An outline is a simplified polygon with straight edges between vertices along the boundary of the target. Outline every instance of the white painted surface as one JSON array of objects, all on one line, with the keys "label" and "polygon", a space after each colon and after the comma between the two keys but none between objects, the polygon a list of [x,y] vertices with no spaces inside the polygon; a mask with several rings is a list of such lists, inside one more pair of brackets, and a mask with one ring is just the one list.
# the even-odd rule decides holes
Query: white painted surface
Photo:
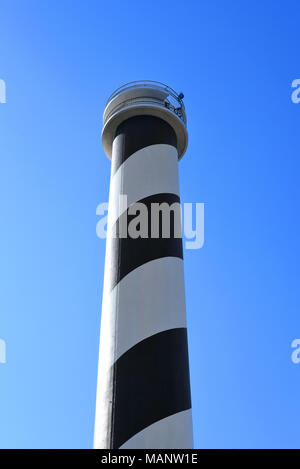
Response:
[{"label": "white painted surface", "polygon": [[135,435],[122,445],[119,449],[193,449],[192,417],[191,409],[188,409],[154,423]]},{"label": "white painted surface", "polygon": [[138,343],[154,334],[170,329],[186,327],[184,276],[182,259],[171,257],[166,257],[148,262],[131,272],[119,282],[112,291],[107,306],[110,310],[111,321],[117,324],[115,343],[114,361],[119,358],[122,354]]},{"label": "white painted surface", "polygon": [[[132,154],[118,169],[116,173],[112,176],[110,184],[110,193],[109,208],[111,219],[111,223],[114,223],[118,218],[131,204],[151,195],[162,193],[170,193],[179,195],[178,171],[177,152],[176,148],[170,145],[164,144],[156,144],[144,148]],[[127,206],[120,208],[119,201],[119,194],[127,194]]]},{"label": "white painted surface", "polygon": [[112,401],[113,379],[111,364],[113,363],[115,346],[115,338],[116,326],[114,321],[115,315],[111,318],[110,299],[111,269],[109,268],[111,248],[111,238],[110,233],[111,229],[110,214],[108,211],[108,234],[106,244],[105,266],[104,277],[101,321],[98,369],[98,374],[96,404],[96,409],[94,435],[94,449],[110,449],[111,420],[112,406]]},{"label": "white painted surface", "polygon": [[147,92],[143,87],[138,87],[132,89],[124,90],[122,93],[118,94],[109,101],[106,107],[103,116],[104,124],[110,116],[124,106],[124,103],[129,103],[127,102],[131,100],[141,99],[139,98],[145,99],[145,94],[149,100],[157,100],[158,104],[163,103],[166,99],[168,97],[169,93],[163,90],[155,88],[147,88]]}]

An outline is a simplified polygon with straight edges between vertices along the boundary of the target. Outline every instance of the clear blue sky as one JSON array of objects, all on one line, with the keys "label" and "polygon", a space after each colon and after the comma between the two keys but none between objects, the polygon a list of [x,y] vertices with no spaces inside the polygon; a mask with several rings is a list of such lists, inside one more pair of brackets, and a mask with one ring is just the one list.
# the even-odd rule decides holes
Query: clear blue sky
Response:
[{"label": "clear blue sky", "polygon": [[0,53],[0,78],[7,82],[7,104],[0,104],[0,209],[1,213],[0,274],[0,337],[7,343],[7,364],[0,364],[0,446],[27,448],[87,448],[92,447],[105,241],[96,238],[96,205],[108,199],[110,163],[104,154],[100,138],[102,114],[107,96],[117,87],[131,80],[150,79],[162,81],[185,94],[190,140],[188,151],[180,164],[180,181],[182,202],[205,202],[205,246],[197,251],[185,250],[185,269],[195,443],[195,447],[299,447],[300,389],[300,366],[291,362],[291,341],[300,336],[299,265],[299,150],[300,106],[291,102],[291,82],[300,76],[299,47],[300,25],[300,7],[297,1],[173,1],[131,2],[11,0],[1,2]]}]

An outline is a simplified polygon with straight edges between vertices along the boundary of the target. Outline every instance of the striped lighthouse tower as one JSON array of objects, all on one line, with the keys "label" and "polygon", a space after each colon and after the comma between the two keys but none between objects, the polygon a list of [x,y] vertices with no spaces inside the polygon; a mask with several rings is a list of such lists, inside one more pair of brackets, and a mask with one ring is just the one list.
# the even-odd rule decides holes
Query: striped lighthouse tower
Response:
[{"label": "striped lighthouse tower", "polygon": [[[120,88],[110,97],[105,108],[102,141],[105,152],[112,161],[110,188],[100,343],[94,447],[110,449],[176,449],[193,447],[190,388],[186,320],[183,264],[182,241],[174,206],[179,205],[178,161],[183,155],[187,146],[186,116],[182,101],[183,95],[178,95],[169,87],[158,82],[145,81],[131,83]],[[130,234],[130,222],[138,229],[146,226],[147,231],[138,236]],[[163,208],[169,213],[170,227],[164,231]],[[142,212],[147,214],[146,220],[141,218],[137,221]]]}]

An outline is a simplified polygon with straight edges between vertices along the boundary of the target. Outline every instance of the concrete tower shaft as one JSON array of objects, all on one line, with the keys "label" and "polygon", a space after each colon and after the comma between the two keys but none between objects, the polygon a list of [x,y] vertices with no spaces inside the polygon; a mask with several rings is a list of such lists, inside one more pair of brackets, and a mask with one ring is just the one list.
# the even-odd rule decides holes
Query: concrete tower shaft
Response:
[{"label": "concrete tower shaft", "polygon": [[[187,145],[186,117],[182,98],[168,87],[156,82],[135,82],[119,89],[109,98],[104,114],[104,125],[102,135],[103,146],[108,157],[112,159],[104,283],[101,326],[94,448],[167,448],[192,448],[193,444],[184,286],[182,239],[175,234],[175,220],[168,237],[163,237],[160,229],[158,236],[153,237],[151,228],[155,222],[151,216],[152,204],[163,204],[170,207],[179,202],[178,160],[185,152]],[[127,229],[133,217],[134,207],[142,203],[149,212],[147,236],[133,238],[121,232],[120,227],[125,225]],[[126,203],[120,203],[120,195],[127,195]]]}]

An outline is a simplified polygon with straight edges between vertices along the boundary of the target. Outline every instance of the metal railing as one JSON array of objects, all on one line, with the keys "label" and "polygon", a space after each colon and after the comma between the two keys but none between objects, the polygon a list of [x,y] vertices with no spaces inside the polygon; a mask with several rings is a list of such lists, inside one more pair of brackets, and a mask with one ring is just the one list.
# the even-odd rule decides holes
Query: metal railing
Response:
[{"label": "metal railing", "polygon": [[140,88],[150,88],[165,92],[175,100],[176,105],[172,104],[170,100],[166,99],[163,103],[164,106],[176,114],[183,122],[186,126],[186,116],[184,104],[182,101],[183,97],[182,93],[178,94],[177,92],[167,85],[163,83],[157,81],[147,80],[142,80],[140,81],[136,81],[130,82],[120,87],[113,92],[109,97],[106,103],[106,107],[112,99],[126,91],[133,89]]}]

